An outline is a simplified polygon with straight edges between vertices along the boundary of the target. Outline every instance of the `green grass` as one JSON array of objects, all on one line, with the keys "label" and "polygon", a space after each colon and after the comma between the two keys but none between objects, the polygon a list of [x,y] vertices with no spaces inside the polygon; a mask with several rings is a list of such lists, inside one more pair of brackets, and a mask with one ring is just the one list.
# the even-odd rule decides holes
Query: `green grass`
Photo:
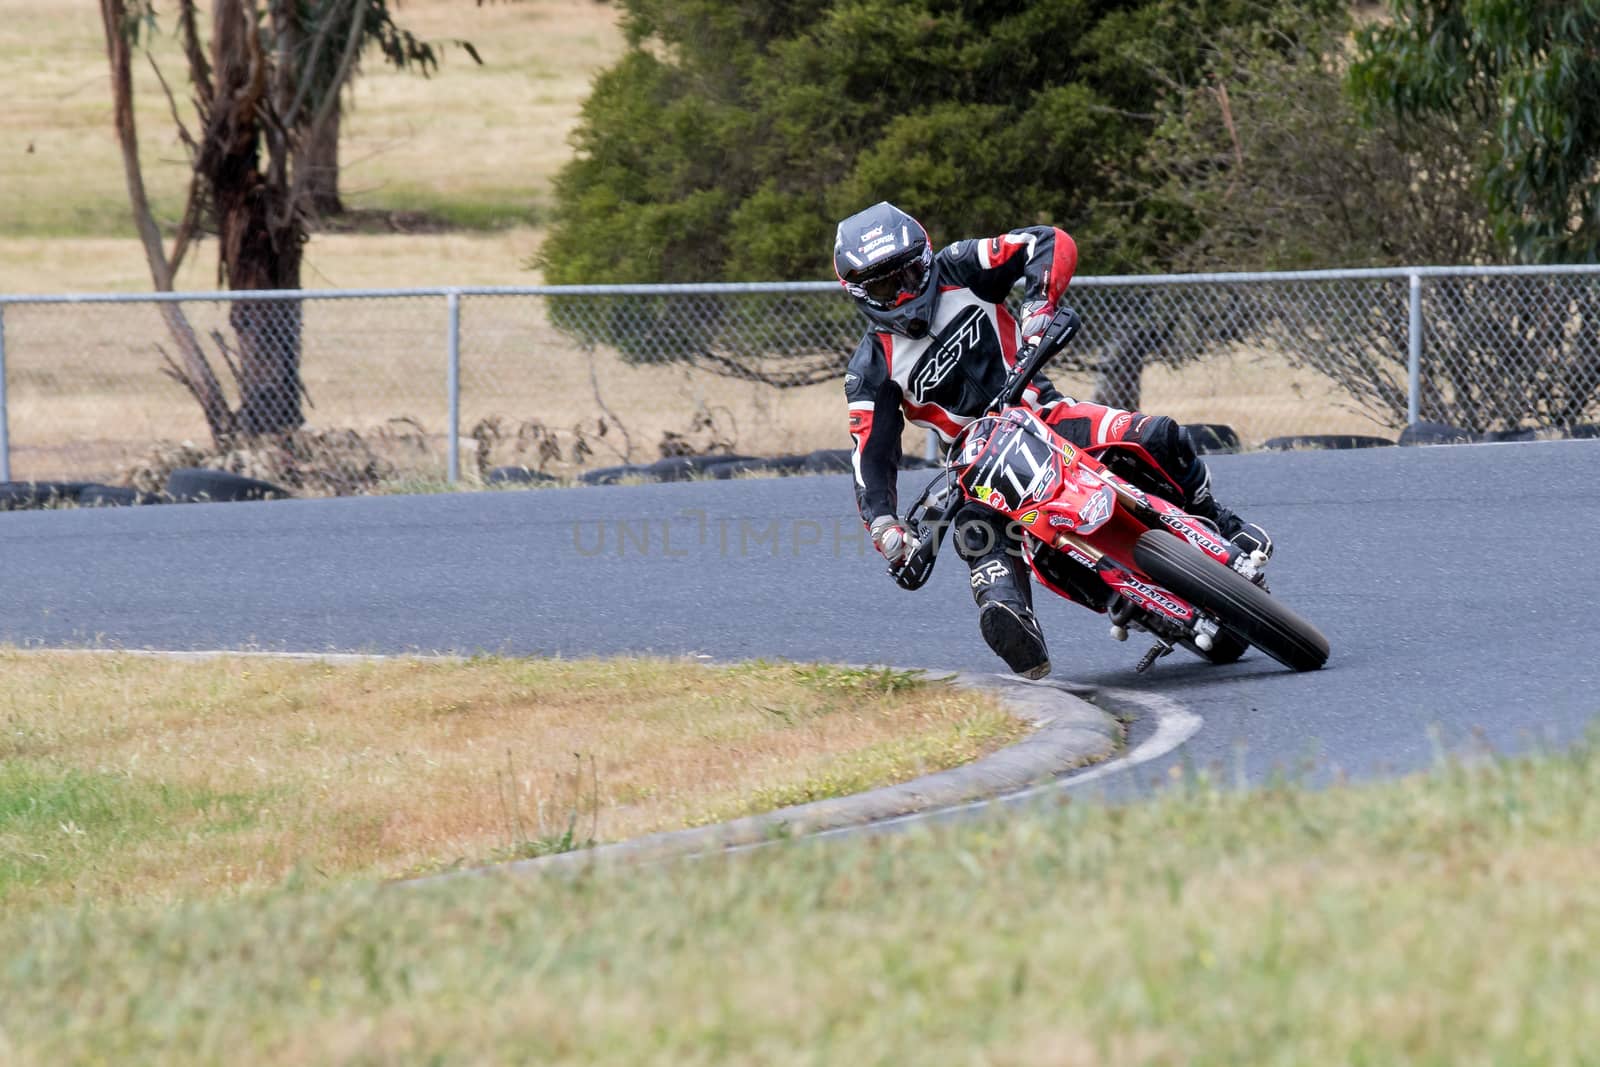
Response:
[{"label": "green grass", "polygon": [[[519,227],[536,227],[545,225],[547,212],[525,189],[475,188],[444,193],[428,188],[405,185],[390,185],[352,197],[363,212],[422,216],[426,223],[442,229],[478,232],[489,232]],[[360,231],[378,233],[387,232],[387,228],[359,218],[352,220]],[[404,227],[406,219],[395,220]],[[336,222],[334,229],[346,228]]]},{"label": "green grass", "polygon": [[470,879],[420,887],[294,887],[177,907],[53,908],[0,926],[0,1055],[14,1062],[446,1062],[1164,1064],[1524,1064],[1589,1062],[1600,1003],[1600,754],[1583,745],[1564,755],[1460,766],[1393,783],[1310,791],[1286,784],[1242,794],[1194,776],[1152,801],[1114,808],[1085,802],[983,822],[817,847],[780,847],[715,861],[534,880]]},{"label": "green grass", "polygon": [[74,881],[91,869],[104,851],[138,849],[150,844],[205,835],[234,833],[254,827],[257,813],[276,799],[270,790],[257,793],[228,792],[165,782],[143,781],[128,773],[84,771],[37,760],[11,759],[0,765],[0,904],[20,890],[46,882]]}]

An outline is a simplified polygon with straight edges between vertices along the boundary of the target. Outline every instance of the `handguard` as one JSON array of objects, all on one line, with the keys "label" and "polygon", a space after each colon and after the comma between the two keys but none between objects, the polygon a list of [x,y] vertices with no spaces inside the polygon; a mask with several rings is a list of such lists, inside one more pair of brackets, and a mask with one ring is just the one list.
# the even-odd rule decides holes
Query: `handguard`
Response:
[{"label": "handguard", "polygon": [[926,537],[920,537],[916,546],[898,565],[891,565],[889,573],[900,587],[912,592],[924,585],[932,573],[936,561],[939,539],[937,533]]},{"label": "handguard", "polygon": [[916,541],[915,547],[898,565],[890,566],[889,573],[901,588],[913,591],[923,586],[931,576],[946,529],[949,515],[960,501],[959,491],[948,471],[944,471],[927,486],[917,501],[907,513],[905,521]]}]

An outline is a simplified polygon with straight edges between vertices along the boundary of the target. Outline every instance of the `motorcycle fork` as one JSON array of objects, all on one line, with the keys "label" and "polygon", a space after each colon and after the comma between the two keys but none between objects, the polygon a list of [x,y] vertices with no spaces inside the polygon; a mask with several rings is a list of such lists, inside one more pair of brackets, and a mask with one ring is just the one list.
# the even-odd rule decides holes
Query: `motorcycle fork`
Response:
[{"label": "motorcycle fork", "polygon": [[[1106,610],[1112,623],[1110,634],[1114,640],[1125,641],[1128,635],[1128,626],[1132,624],[1148,633],[1157,642],[1141,661],[1137,669],[1141,673],[1161,657],[1171,653],[1175,642],[1187,636],[1201,638],[1207,648],[1218,629],[1193,605],[1189,605],[1193,617],[1189,621],[1175,618],[1148,605],[1108,582],[1107,588],[1113,597]],[[1058,550],[1069,551],[1093,561],[1096,572],[1108,570],[1127,570],[1124,566],[1080,535],[1058,530],[1053,543]]]}]

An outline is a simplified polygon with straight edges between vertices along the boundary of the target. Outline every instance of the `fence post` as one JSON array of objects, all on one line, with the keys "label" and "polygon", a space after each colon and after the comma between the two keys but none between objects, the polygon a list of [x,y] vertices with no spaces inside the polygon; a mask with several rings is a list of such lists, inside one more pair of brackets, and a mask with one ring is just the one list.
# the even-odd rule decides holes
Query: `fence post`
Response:
[{"label": "fence post", "polygon": [[11,481],[9,447],[8,408],[6,381],[5,337],[4,320],[5,304],[0,303],[0,481]]},{"label": "fence post", "polygon": [[460,448],[459,439],[460,417],[459,366],[460,358],[460,293],[452,289],[447,296],[448,318],[448,358],[447,381],[448,403],[448,461],[447,480],[452,486],[460,480]]},{"label": "fence post", "polygon": [[1420,404],[1422,337],[1423,326],[1421,296],[1421,275],[1412,272],[1409,277],[1408,425],[1416,425],[1420,420]]}]

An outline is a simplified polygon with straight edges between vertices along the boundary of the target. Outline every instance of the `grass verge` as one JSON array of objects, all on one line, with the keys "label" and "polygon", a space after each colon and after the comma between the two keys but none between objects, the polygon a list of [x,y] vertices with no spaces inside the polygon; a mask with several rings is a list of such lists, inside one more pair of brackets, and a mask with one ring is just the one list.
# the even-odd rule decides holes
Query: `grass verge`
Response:
[{"label": "grass verge", "polygon": [[0,926],[0,1049],[17,1061],[352,1062],[906,1063],[1067,1064],[1577,1063],[1587,1061],[1600,993],[1600,887],[1593,876],[1600,830],[1600,757],[1590,744],[1563,755],[1449,768],[1398,782],[1311,792],[1283,784],[1243,795],[1191,778],[1154,801],[1115,808],[1080,803],[984,823],[574,879],[478,880],[404,890],[352,884],[324,891],[296,888],[169,909],[124,908],[96,914],[60,907]]},{"label": "grass verge", "polygon": [[1025,728],[990,699],[903,672],[760,663],[715,669],[682,660],[547,661],[491,658],[457,661],[390,660],[355,664],[238,658],[186,662],[141,656],[0,653],[0,918],[55,904],[172,900],[278,886],[291,876],[320,884],[356,876],[379,878],[560,851],[760,810],[791,796],[841,795],[967,762],[1020,736]]}]

